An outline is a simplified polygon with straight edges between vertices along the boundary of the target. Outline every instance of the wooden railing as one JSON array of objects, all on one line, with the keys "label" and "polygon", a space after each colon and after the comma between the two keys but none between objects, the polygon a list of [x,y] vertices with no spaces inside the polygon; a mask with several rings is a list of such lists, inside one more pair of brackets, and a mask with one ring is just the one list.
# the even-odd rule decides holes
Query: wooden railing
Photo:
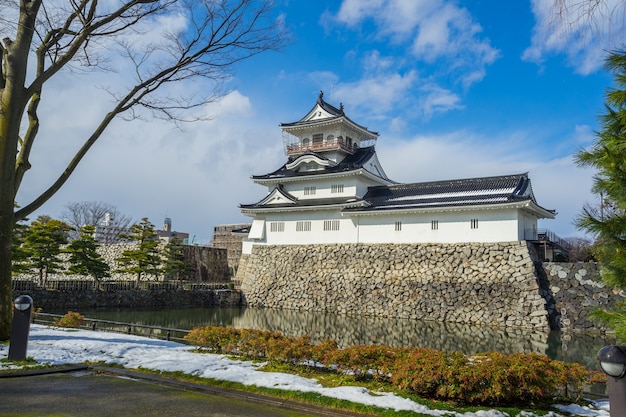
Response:
[{"label": "wooden railing", "polygon": [[[234,288],[234,283],[230,282],[207,283],[184,281],[140,281],[138,287],[136,281],[101,281],[99,288],[104,291],[140,290],[151,291],[194,290],[194,291],[228,289]],[[49,280],[41,285],[36,279],[14,278],[12,281],[12,289],[19,291],[30,291],[40,289],[66,291],[82,291],[95,289],[95,285],[93,280]]]},{"label": "wooden railing", "polygon": [[355,153],[356,145],[352,146],[347,144],[342,141],[336,139],[334,140],[321,142],[311,143],[304,145],[302,143],[290,144],[286,146],[286,151],[287,155],[302,153],[308,150],[316,151],[327,150],[340,149],[345,151],[349,153]]}]

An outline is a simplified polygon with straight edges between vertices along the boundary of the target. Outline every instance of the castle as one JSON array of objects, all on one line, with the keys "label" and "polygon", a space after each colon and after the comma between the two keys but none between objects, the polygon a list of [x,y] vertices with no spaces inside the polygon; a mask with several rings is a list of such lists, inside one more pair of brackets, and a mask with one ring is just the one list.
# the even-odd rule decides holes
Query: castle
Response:
[{"label": "castle", "polygon": [[376,154],[375,143],[379,135],[347,117],[342,104],[338,108],[326,102],[321,92],[313,108],[299,121],[281,124],[288,162],[272,173],[252,176],[253,182],[267,187],[268,195],[256,203],[239,205],[241,212],[254,219],[242,252],[249,255],[254,245],[286,245],[348,243],[442,243],[532,241],[538,238],[537,219],[556,217],[556,211],[542,208],[537,202],[527,173],[487,177],[403,184],[393,181],[386,175]]}]

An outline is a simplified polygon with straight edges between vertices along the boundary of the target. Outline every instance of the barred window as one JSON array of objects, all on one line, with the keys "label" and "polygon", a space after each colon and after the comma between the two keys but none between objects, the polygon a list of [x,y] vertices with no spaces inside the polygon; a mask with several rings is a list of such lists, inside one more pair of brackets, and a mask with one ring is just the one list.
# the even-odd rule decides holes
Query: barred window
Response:
[{"label": "barred window", "polygon": [[285,225],[284,222],[271,222],[270,225],[270,232],[284,232]]},{"label": "barred window", "polygon": [[477,229],[478,227],[478,219],[471,219],[471,229]]},{"label": "barred window", "polygon": [[395,222],[395,231],[401,231],[402,229],[402,222]]},{"label": "barred window", "polygon": [[331,193],[343,193],[344,191],[344,184],[335,184],[331,185]]},{"label": "barred window", "polygon": [[298,221],[296,224],[296,231],[299,232],[307,231],[311,231],[311,221]]},{"label": "barred window", "polygon": [[316,186],[307,186],[309,187],[304,187],[304,195],[315,195],[316,193]]},{"label": "barred window", "polygon": [[431,230],[438,230],[438,220],[432,220],[431,223]]},{"label": "barred window", "polygon": [[324,231],[335,231],[339,230],[339,220],[325,220],[324,223]]}]

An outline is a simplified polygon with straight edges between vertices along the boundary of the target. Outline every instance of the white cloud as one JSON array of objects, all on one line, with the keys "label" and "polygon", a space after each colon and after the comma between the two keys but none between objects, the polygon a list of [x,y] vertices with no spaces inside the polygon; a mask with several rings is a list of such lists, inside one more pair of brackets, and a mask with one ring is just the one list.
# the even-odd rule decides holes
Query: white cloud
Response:
[{"label": "white cloud", "polygon": [[366,48],[379,42],[393,45],[385,55],[376,47],[366,50],[363,46],[350,50],[347,54],[353,62],[357,53],[361,55],[359,80],[338,80],[333,83],[333,95],[350,107],[353,115],[358,117],[360,111],[380,120],[386,119],[397,129],[410,119],[429,118],[436,114],[463,108],[461,89],[465,90],[486,77],[486,67],[498,59],[499,53],[482,34],[482,29],[467,9],[459,7],[454,3],[435,0],[344,0],[335,16],[331,16],[327,19],[342,27],[357,31],[365,30],[371,22],[375,28],[374,33],[366,33],[362,36]]},{"label": "white cloud", "polygon": [[426,85],[420,89],[425,92],[425,96],[421,98],[421,109],[425,117],[429,118],[436,113],[441,113],[457,109],[461,109],[464,107],[460,104],[461,99],[458,95],[450,91],[434,85]]},{"label": "white cloud", "polygon": [[531,45],[523,52],[522,59],[540,64],[551,54],[560,53],[567,55],[570,65],[574,67],[578,73],[585,75],[595,71],[601,68],[606,51],[618,47],[623,41],[623,33],[625,25],[626,3],[620,0],[608,0],[597,2],[593,1],[565,0],[558,2],[542,0],[532,0],[532,10],[536,21],[532,36]]},{"label": "white cloud", "polygon": [[[346,105],[359,109],[368,113],[370,117],[382,117],[387,113],[400,110],[403,104],[410,96],[413,89],[417,85],[418,77],[416,71],[411,71],[405,74],[393,73],[367,76],[357,81],[348,83],[341,83],[335,86],[333,93],[336,97],[340,97]],[[351,112],[358,114],[359,110]],[[375,100],[371,99],[375,96]]]},{"label": "white cloud", "polygon": [[[374,21],[381,39],[388,39],[397,44],[405,44],[407,53],[412,54],[416,59],[431,62],[441,59],[454,63],[447,66],[459,73],[455,76],[463,81],[466,86],[483,78],[477,75],[484,75],[484,68],[494,62],[499,57],[499,51],[491,46],[489,40],[481,38],[482,28],[465,8],[461,8],[452,3],[432,0],[396,0],[384,2],[376,0],[367,1],[355,0],[344,0],[336,16],[338,22],[353,28],[368,20]],[[465,72],[471,73],[470,77],[463,76]]]}]

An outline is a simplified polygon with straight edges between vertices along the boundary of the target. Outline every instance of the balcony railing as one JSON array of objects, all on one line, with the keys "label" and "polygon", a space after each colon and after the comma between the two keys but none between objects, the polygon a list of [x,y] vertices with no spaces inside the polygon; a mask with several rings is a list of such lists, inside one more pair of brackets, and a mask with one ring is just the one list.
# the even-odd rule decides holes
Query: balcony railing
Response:
[{"label": "balcony railing", "polygon": [[314,151],[337,150],[342,150],[346,152],[351,154],[355,152],[358,147],[356,143],[352,145],[347,144],[340,140],[335,139],[328,141],[318,142],[306,144],[298,143],[287,144],[285,149],[287,155],[290,155],[303,153],[309,150]]},{"label": "balcony railing", "polygon": [[571,244],[566,240],[560,237],[553,232],[547,229],[526,229],[525,232],[525,239],[529,241],[537,241],[554,244],[558,246],[567,251],[571,250]]}]

